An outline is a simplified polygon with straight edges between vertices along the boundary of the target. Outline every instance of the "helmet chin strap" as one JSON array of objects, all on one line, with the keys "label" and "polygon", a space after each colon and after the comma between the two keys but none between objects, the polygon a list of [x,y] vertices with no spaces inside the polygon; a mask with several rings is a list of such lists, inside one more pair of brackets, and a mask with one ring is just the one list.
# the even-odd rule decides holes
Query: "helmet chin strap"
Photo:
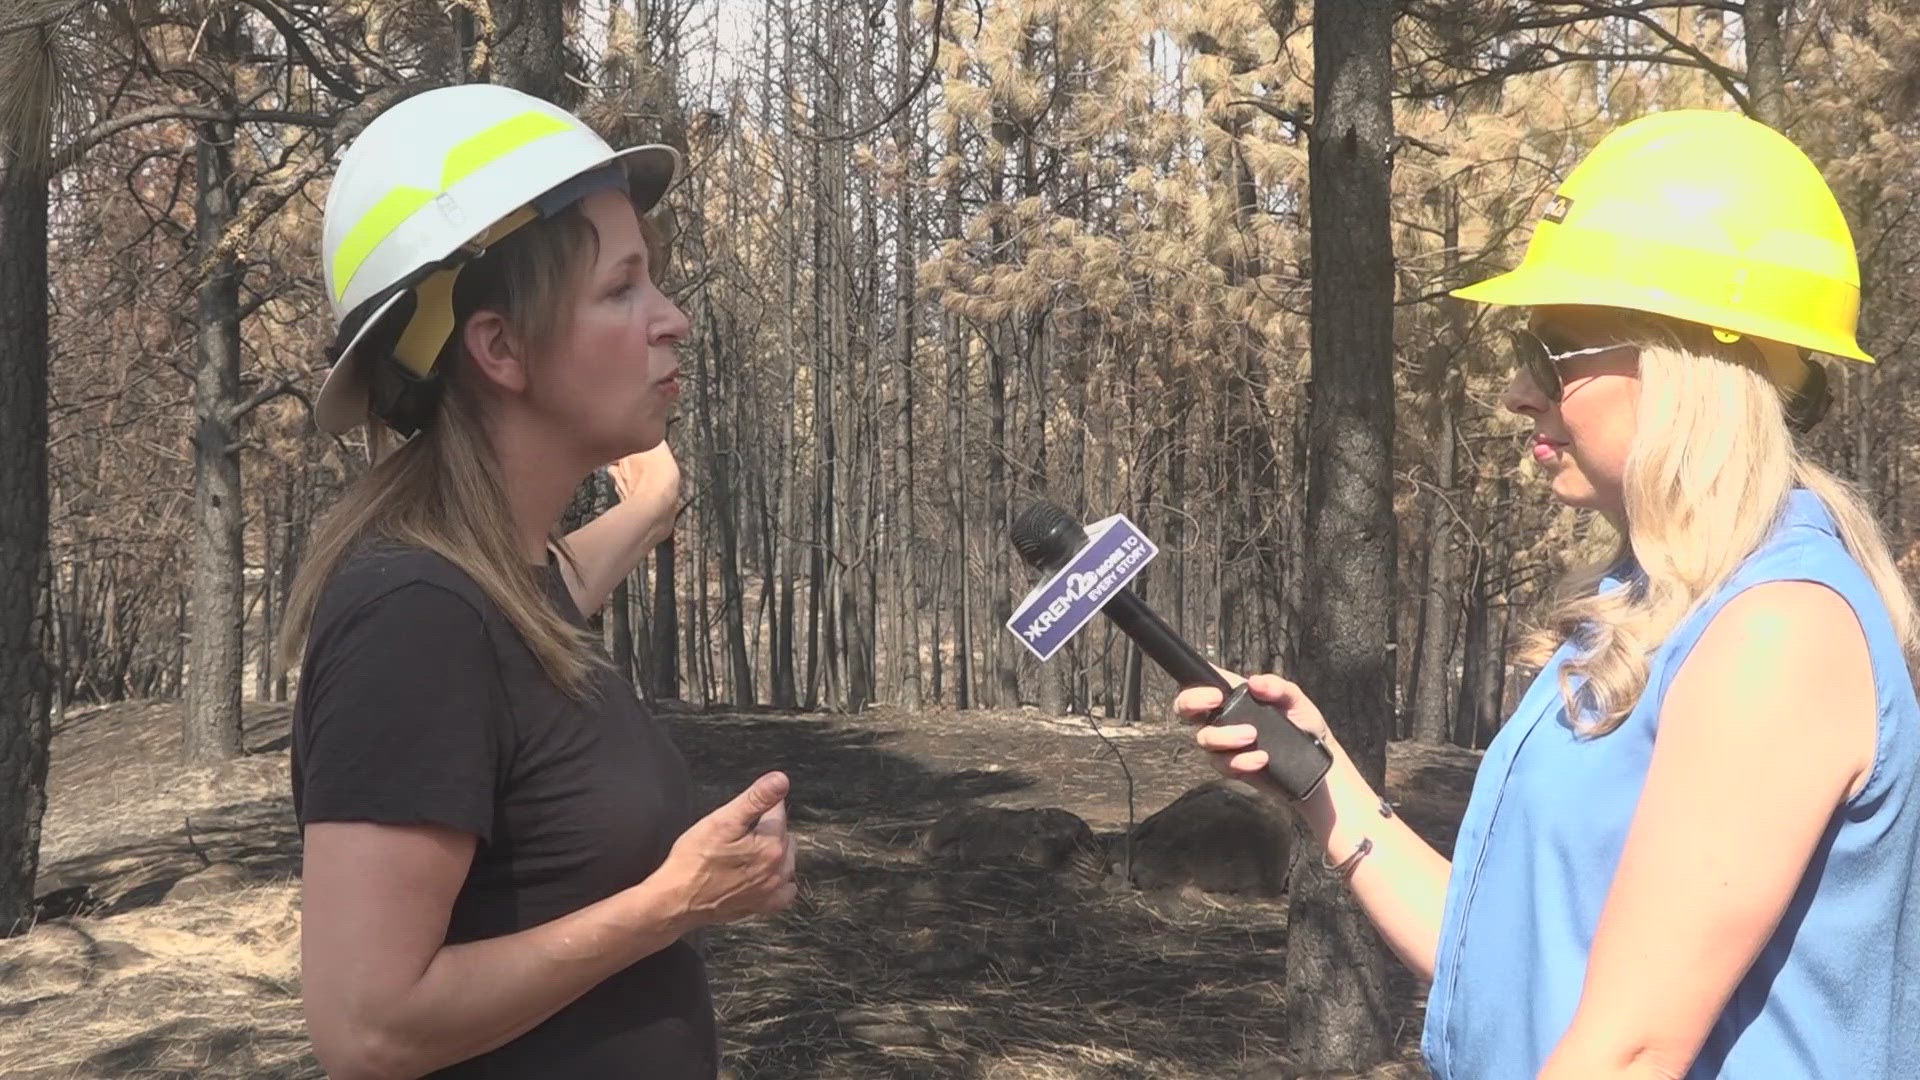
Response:
[{"label": "helmet chin strap", "polygon": [[1802,357],[1806,373],[1797,388],[1791,390],[1781,389],[1788,425],[1797,432],[1805,433],[1817,424],[1829,410],[1833,400],[1825,367],[1803,352]]},{"label": "helmet chin strap", "polygon": [[[1816,425],[1830,409],[1832,399],[1827,372],[1804,348],[1756,337],[1745,336],[1761,357],[1764,373],[1781,395],[1788,425],[1796,432],[1804,433]],[[1712,332],[1717,340],[1727,343],[1738,342],[1744,335],[1715,327]]]}]

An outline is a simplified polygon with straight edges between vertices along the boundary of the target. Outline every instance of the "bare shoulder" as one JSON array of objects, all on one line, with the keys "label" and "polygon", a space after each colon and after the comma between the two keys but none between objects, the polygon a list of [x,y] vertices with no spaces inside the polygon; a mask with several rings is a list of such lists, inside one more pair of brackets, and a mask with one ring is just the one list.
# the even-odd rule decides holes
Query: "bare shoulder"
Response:
[{"label": "bare shoulder", "polygon": [[[1871,767],[1877,731],[1877,694],[1866,635],[1858,616],[1845,598],[1825,584],[1798,580],[1768,582],[1744,590],[1717,612],[1677,672],[1662,708],[1662,735],[1674,724],[1712,738],[1723,750],[1742,743],[1801,756],[1807,765],[1845,771],[1851,791]],[[1818,732],[1819,739],[1794,738]]]},{"label": "bare shoulder", "polygon": [[1795,651],[1812,655],[1855,648],[1864,656],[1867,646],[1864,632],[1850,603],[1831,587],[1815,581],[1783,580],[1754,585],[1737,594],[1711,621],[1699,645],[1748,647],[1791,646]]}]

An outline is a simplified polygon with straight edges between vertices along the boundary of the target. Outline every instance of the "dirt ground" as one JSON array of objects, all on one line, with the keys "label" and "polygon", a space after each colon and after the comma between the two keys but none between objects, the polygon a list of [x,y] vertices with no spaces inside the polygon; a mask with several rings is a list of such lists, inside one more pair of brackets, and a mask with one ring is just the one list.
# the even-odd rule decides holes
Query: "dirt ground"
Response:
[{"label": "dirt ground", "polygon": [[[798,904],[778,919],[725,928],[706,939],[731,1080],[1087,1078],[1291,1078],[1283,1013],[1285,904],[1189,894],[1143,897],[1110,874],[931,866],[918,852],[922,833],[945,812],[968,806],[1061,807],[1081,816],[1109,843],[1128,823],[1127,783],[1110,749],[1082,721],[1012,713],[871,711],[858,716],[666,713],[695,771],[703,805],[717,805],[767,767],[789,771],[803,889]],[[0,943],[0,1078],[319,1078],[301,1026],[298,977],[298,841],[286,792],[286,706],[248,705],[248,757],[215,771],[184,770],[177,762],[177,705],[135,702],[71,712],[56,729],[42,860],[43,921],[29,933]],[[1395,745],[1390,754],[1390,794],[1421,833],[1448,849],[1470,785],[1474,754]],[[1212,774],[1177,725],[1160,721],[1110,734],[1133,774],[1135,816],[1142,819]],[[1423,1076],[1415,1057],[1424,989],[1405,977],[1396,986],[1403,1062],[1368,1074],[1377,1080]]]}]

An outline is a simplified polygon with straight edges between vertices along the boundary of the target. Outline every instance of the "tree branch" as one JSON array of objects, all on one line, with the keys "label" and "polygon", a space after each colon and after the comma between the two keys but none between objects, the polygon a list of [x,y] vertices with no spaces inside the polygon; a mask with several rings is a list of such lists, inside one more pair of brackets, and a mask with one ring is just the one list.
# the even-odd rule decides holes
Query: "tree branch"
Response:
[{"label": "tree branch", "polygon": [[1641,11],[1628,16],[1634,21],[1643,25],[1668,44],[1670,49],[1698,62],[1740,106],[1743,112],[1751,112],[1750,102],[1734,78],[1732,71],[1700,50],[1688,44]]},{"label": "tree branch", "polygon": [[[1647,28],[1663,42],[1665,50],[1655,53],[1600,52],[1596,53],[1570,52],[1549,42],[1527,42],[1530,49],[1545,59],[1495,64],[1486,70],[1459,81],[1440,86],[1417,84],[1396,98],[1446,97],[1482,83],[1543,71],[1560,64],[1577,61],[1660,63],[1702,69],[1715,79],[1743,111],[1749,111],[1749,100],[1734,70],[1681,39],[1651,17],[1651,13],[1675,9],[1712,10],[1738,15],[1744,8],[1731,0],[1538,0],[1531,11],[1509,12],[1487,23],[1475,39],[1444,51],[1456,57],[1476,52],[1498,38],[1531,31],[1548,30],[1609,18],[1631,21]],[[1403,13],[1431,25],[1458,24],[1463,20],[1443,5],[1403,1]],[[1439,53],[1430,53],[1427,59],[1459,67],[1466,66]]]},{"label": "tree branch", "polygon": [[1259,109],[1278,121],[1289,124],[1305,134],[1312,135],[1311,107],[1297,110],[1287,108],[1265,99],[1248,98],[1235,100],[1227,103],[1228,107],[1249,105]]},{"label": "tree branch", "polygon": [[225,255],[238,256],[243,242],[271,216],[332,164],[326,154],[316,151],[310,154],[307,165],[266,188],[266,193],[255,199],[233,219],[214,248],[204,253],[201,259],[199,273],[204,274],[210,271],[213,262]]},{"label": "tree branch", "polygon": [[281,396],[295,396],[306,402],[306,395],[297,388],[291,380],[283,378],[276,383],[264,386],[242,402],[237,403],[222,415],[223,422],[228,425],[236,424],[259,407]]},{"label": "tree branch", "polygon": [[63,11],[49,11],[19,19],[0,25],[0,37],[27,30],[50,27],[63,21],[84,6],[86,0],[74,0]]},{"label": "tree branch", "polygon": [[76,138],[53,157],[50,173],[62,172],[103,141],[131,128],[165,120],[184,120],[207,121],[231,120],[240,123],[281,123],[320,128],[334,127],[335,118],[321,114],[273,110],[246,109],[229,111],[203,106],[163,104],[146,107],[103,121]]},{"label": "tree branch", "polygon": [[282,10],[266,0],[239,0],[257,11],[277,29],[291,51],[297,52],[309,70],[329,91],[351,103],[358,103],[364,97],[364,91],[350,81],[350,76],[340,76],[318,59]]},{"label": "tree branch", "polygon": [[845,133],[813,135],[802,132],[796,132],[801,138],[819,142],[849,141],[865,137],[893,120],[924,92],[936,67],[942,39],[941,32],[944,9],[946,0],[935,0],[935,8],[930,22],[932,42],[929,58],[916,84],[882,118],[859,130]]},{"label": "tree branch", "polygon": [[1445,157],[1449,153],[1445,148],[1433,142],[1400,132],[1395,137],[1395,149],[1405,145],[1410,145],[1423,150],[1437,157]]}]

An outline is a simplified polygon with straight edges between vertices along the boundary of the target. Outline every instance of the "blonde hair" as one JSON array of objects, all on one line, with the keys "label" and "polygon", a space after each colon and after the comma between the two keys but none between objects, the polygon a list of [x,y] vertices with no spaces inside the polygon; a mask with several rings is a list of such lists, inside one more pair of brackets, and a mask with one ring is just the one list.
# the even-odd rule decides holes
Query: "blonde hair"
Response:
[{"label": "blonde hair", "polygon": [[[1539,668],[1567,640],[1583,646],[1560,670],[1560,689],[1570,717],[1585,718],[1580,730],[1595,737],[1617,729],[1646,689],[1651,654],[1766,541],[1794,488],[1807,487],[1830,511],[1845,547],[1864,570],[1881,598],[1904,650],[1911,656],[1915,645],[1915,605],[1874,516],[1852,486],[1803,456],[1786,423],[1780,393],[1763,371],[1764,357],[1747,343],[1719,343],[1704,328],[1628,314],[1619,339],[1640,346],[1637,426],[1624,472],[1626,529],[1609,556],[1576,568],[1564,578],[1546,626],[1529,635],[1518,649],[1520,662]],[[1604,578],[1633,559],[1638,570],[1623,587],[1597,593]],[[1578,675],[1587,679],[1577,697],[1571,683]]]},{"label": "blonde hair", "polygon": [[[481,422],[479,401],[471,386],[462,327],[473,312],[490,309],[503,315],[527,354],[537,357],[568,328],[572,296],[597,258],[598,233],[577,205],[519,228],[462,271],[454,291],[455,329],[436,364],[445,385],[431,421],[409,441],[387,451],[388,432],[375,420],[368,431],[376,462],[321,520],[291,592],[281,650],[288,666],[296,664],[320,595],[337,564],[364,541],[382,539],[434,551],[465,572],[505,615],[556,686],[575,698],[587,697],[595,669],[607,662],[595,636],[566,619],[553,604],[541,575],[525,562],[500,476],[498,458]],[[572,556],[557,532],[550,541],[564,560]],[[650,251],[658,237],[647,234]]]}]

